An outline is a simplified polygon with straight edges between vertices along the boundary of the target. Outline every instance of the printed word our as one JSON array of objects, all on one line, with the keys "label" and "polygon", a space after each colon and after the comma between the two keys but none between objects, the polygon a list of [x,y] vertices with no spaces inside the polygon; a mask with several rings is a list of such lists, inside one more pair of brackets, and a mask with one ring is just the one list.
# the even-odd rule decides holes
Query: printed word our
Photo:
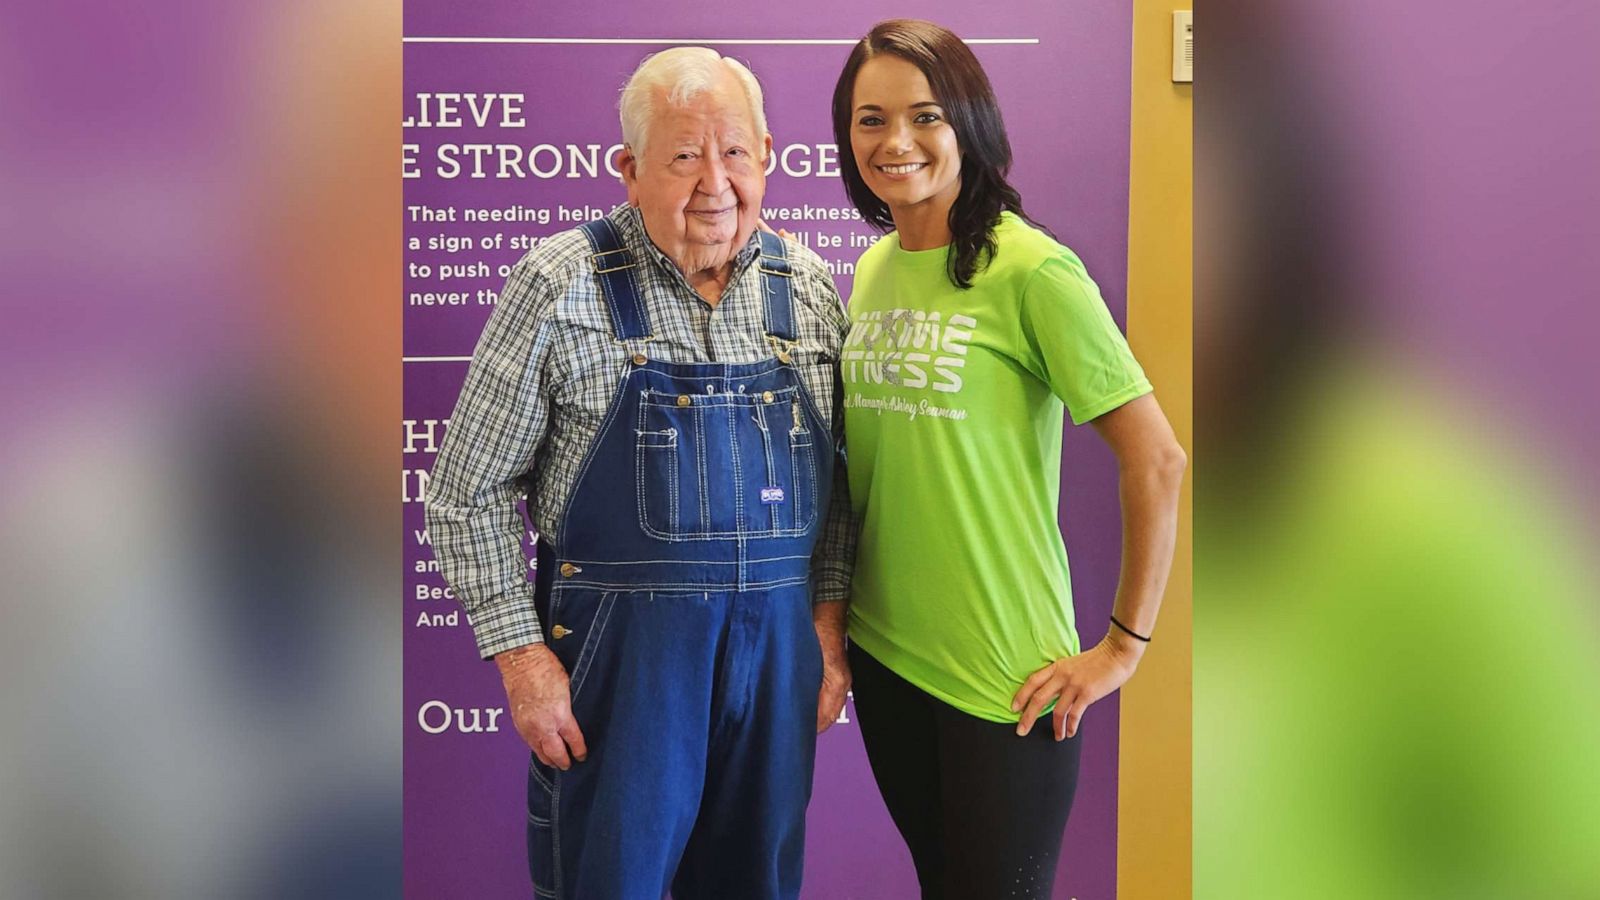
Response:
[{"label": "printed word our", "polygon": [[[451,730],[453,724],[455,732],[468,733],[499,732],[498,720],[506,711],[502,708],[454,708],[440,700],[430,700],[420,707],[417,714],[417,725],[426,733],[436,735]],[[487,725],[482,721],[487,713]]]}]

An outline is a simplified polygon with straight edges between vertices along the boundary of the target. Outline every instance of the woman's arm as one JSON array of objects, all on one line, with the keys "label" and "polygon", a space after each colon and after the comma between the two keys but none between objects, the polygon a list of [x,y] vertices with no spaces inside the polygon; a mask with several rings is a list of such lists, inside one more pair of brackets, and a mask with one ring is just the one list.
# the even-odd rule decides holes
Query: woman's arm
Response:
[{"label": "woman's arm", "polygon": [[1120,622],[1139,634],[1149,636],[1153,630],[1173,559],[1178,517],[1179,491],[1188,460],[1154,396],[1148,394],[1094,420],[1092,424],[1110,446],[1118,460],[1120,501],[1123,519],[1122,565],[1113,613]]},{"label": "woman's arm", "polygon": [[[1131,630],[1147,637],[1153,630],[1173,559],[1177,525],[1179,491],[1188,460],[1153,395],[1147,394],[1093,420],[1092,424],[1113,450],[1118,462],[1123,529],[1122,563],[1113,615]],[[1133,673],[1147,645],[1113,625],[1101,643],[1077,656],[1061,659],[1032,674],[1013,699],[1012,709],[1022,711],[1017,733],[1026,735],[1049,702],[1055,699],[1054,729],[1057,740],[1075,735],[1081,717],[1089,705],[1122,686]]]}]

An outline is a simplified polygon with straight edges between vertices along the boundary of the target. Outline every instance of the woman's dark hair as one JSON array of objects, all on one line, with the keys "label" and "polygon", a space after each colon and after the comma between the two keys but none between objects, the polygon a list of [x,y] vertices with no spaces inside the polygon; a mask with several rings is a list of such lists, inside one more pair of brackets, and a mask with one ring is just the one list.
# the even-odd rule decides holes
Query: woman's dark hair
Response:
[{"label": "woman's dark hair", "polygon": [[974,275],[987,264],[998,248],[993,233],[1003,211],[1009,210],[1026,220],[1019,193],[1005,180],[1013,157],[998,105],[987,76],[968,46],[952,32],[931,22],[911,18],[881,21],[854,47],[837,82],[832,101],[833,130],[840,152],[840,167],[847,194],[866,221],[885,232],[894,224],[887,205],[868,188],[851,152],[852,100],[857,75],[866,61],[880,54],[892,54],[916,66],[924,75],[955,133],[961,154],[960,190],[947,219],[953,237],[946,267],[951,281],[960,288],[970,288]]}]

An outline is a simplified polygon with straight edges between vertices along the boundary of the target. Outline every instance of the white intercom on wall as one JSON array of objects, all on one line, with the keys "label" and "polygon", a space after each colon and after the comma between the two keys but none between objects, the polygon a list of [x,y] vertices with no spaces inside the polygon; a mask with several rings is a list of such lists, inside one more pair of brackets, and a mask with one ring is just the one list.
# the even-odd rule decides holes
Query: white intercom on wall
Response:
[{"label": "white intercom on wall", "polygon": [[1173,11],[1173,70],[1172,81],[1193,83],[1193,10]]}]

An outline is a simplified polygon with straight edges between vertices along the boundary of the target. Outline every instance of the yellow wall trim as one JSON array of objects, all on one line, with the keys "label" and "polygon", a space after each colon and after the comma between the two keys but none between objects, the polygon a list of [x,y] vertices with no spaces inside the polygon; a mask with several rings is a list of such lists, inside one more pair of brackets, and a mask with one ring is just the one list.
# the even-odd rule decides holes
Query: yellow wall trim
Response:
[{"label": "yellow wall trim", "polygon": [[1192,461],[1182,494],[1177,553],[1152,644],[1133,680],[1122,690],[1118,806],[1118,900],[1171,900],[1192,895],[1191,795],[1192,583],[1191,489],[1194,465],[1192,441],[1192,85],[1172,83],[1172,11],[1193,8],[1188,0],[1170,3],[1134,0],[1131,118],[1128,309],[1130,343],[1155,386],[1156,395]]}]

